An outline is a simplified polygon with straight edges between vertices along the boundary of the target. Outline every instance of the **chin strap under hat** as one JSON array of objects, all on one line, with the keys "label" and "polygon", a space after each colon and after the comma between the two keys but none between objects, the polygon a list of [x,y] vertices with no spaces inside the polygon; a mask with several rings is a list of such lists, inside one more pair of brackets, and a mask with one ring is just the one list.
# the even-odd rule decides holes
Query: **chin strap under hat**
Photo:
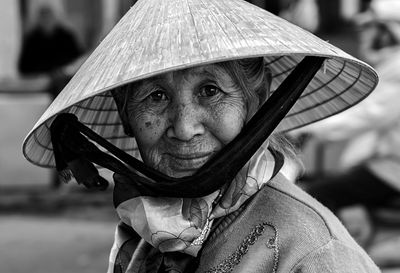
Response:
[{"label": "chin strap under hat", "polygon": [[[143,163],[110,143],[81,123],[71,114],[59,114],[50,127],[57,170],[62,173],[70,169],[78,182],[90,188],[105,189],[107,182],[98,173],[91,161],[114,172],[128,177],[135,185],[140,194],[146,196],[181,197],[198,197],[205,196],[214,192],[228,182],[233,180],[237,173],[250,159],[265,141],[294,104],[325,60],[321,57],[308,57],[304,59],[285,80],[281,85],[242,129],[240,133],[215,156],[207,162],[192,176],[180,178],[172,178],[147,166]],[[115,158],[103,152],[85,138],[84,135],[110,152]]]}]

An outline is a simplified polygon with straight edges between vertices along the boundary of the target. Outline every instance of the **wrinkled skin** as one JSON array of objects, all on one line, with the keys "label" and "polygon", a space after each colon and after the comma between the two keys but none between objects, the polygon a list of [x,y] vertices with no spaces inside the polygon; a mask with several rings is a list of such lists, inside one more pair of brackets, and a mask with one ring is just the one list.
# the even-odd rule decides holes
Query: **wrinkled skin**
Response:
[{"label": "wrinkled skin", "polygon": [[213,65],[209,65],[176,72],[167,73],[144,81],[137,87],[129,98],[127,103],[128,121],[138,144],[143,161],[148,165],[172,177],[179,177],[191,175],[225,145],[231,141],[241,130],[248,116],[245,98],[242,91],[223,68]]}]

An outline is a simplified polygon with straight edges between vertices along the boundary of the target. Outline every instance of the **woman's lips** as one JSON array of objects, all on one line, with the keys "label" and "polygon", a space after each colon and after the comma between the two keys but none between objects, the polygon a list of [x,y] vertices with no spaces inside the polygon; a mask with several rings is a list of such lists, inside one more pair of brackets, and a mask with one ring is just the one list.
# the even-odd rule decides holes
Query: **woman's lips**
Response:
[{"label": "woman's lips", "polygon": [[184,172],[193,172],[200,168],[202,166],[211,158],[214,153],[214,152],[202,152],[198,153],[170,153],[166,154],[169,160],[169,164],[168,164],[173,171]]}]

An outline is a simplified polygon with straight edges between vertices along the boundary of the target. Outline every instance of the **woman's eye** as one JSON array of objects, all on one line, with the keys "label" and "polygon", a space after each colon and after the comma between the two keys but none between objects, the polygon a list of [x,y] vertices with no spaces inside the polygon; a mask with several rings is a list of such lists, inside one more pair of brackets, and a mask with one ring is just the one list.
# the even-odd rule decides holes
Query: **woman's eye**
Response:
[{"label": "woman's eye", "polygon": [[163,101],[167,100],[168,99],[165,93],[166,92],[164,92],[160,90],[152,92],[149,96],[150,99],[151,97],[151,100],[156,102]]},{"label": "woman's eye", "polygon": [[200,89],[199,96],[202,97],[211,97],[216,95],[220,93],[221,91],[222,90],[217,87],[212,85],[206,85]]}]

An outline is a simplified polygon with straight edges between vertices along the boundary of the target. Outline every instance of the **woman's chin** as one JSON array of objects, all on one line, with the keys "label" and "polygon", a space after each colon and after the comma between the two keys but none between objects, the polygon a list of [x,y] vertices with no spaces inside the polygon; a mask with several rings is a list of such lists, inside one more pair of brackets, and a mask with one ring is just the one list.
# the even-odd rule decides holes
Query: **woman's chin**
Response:
[{"label": "woman's chin", "polygon": [[181,173],[177,173],[173,176],[176,178],[179,178],[191,176],[196,172],[183,172]]},{"label": "woman's chin", "polygon": [[174,169],[169,169],[167,173],[168,176],[175,178],[180,178],[194,175],[196,173],[197,169],[178,169],[180,170]]}]

